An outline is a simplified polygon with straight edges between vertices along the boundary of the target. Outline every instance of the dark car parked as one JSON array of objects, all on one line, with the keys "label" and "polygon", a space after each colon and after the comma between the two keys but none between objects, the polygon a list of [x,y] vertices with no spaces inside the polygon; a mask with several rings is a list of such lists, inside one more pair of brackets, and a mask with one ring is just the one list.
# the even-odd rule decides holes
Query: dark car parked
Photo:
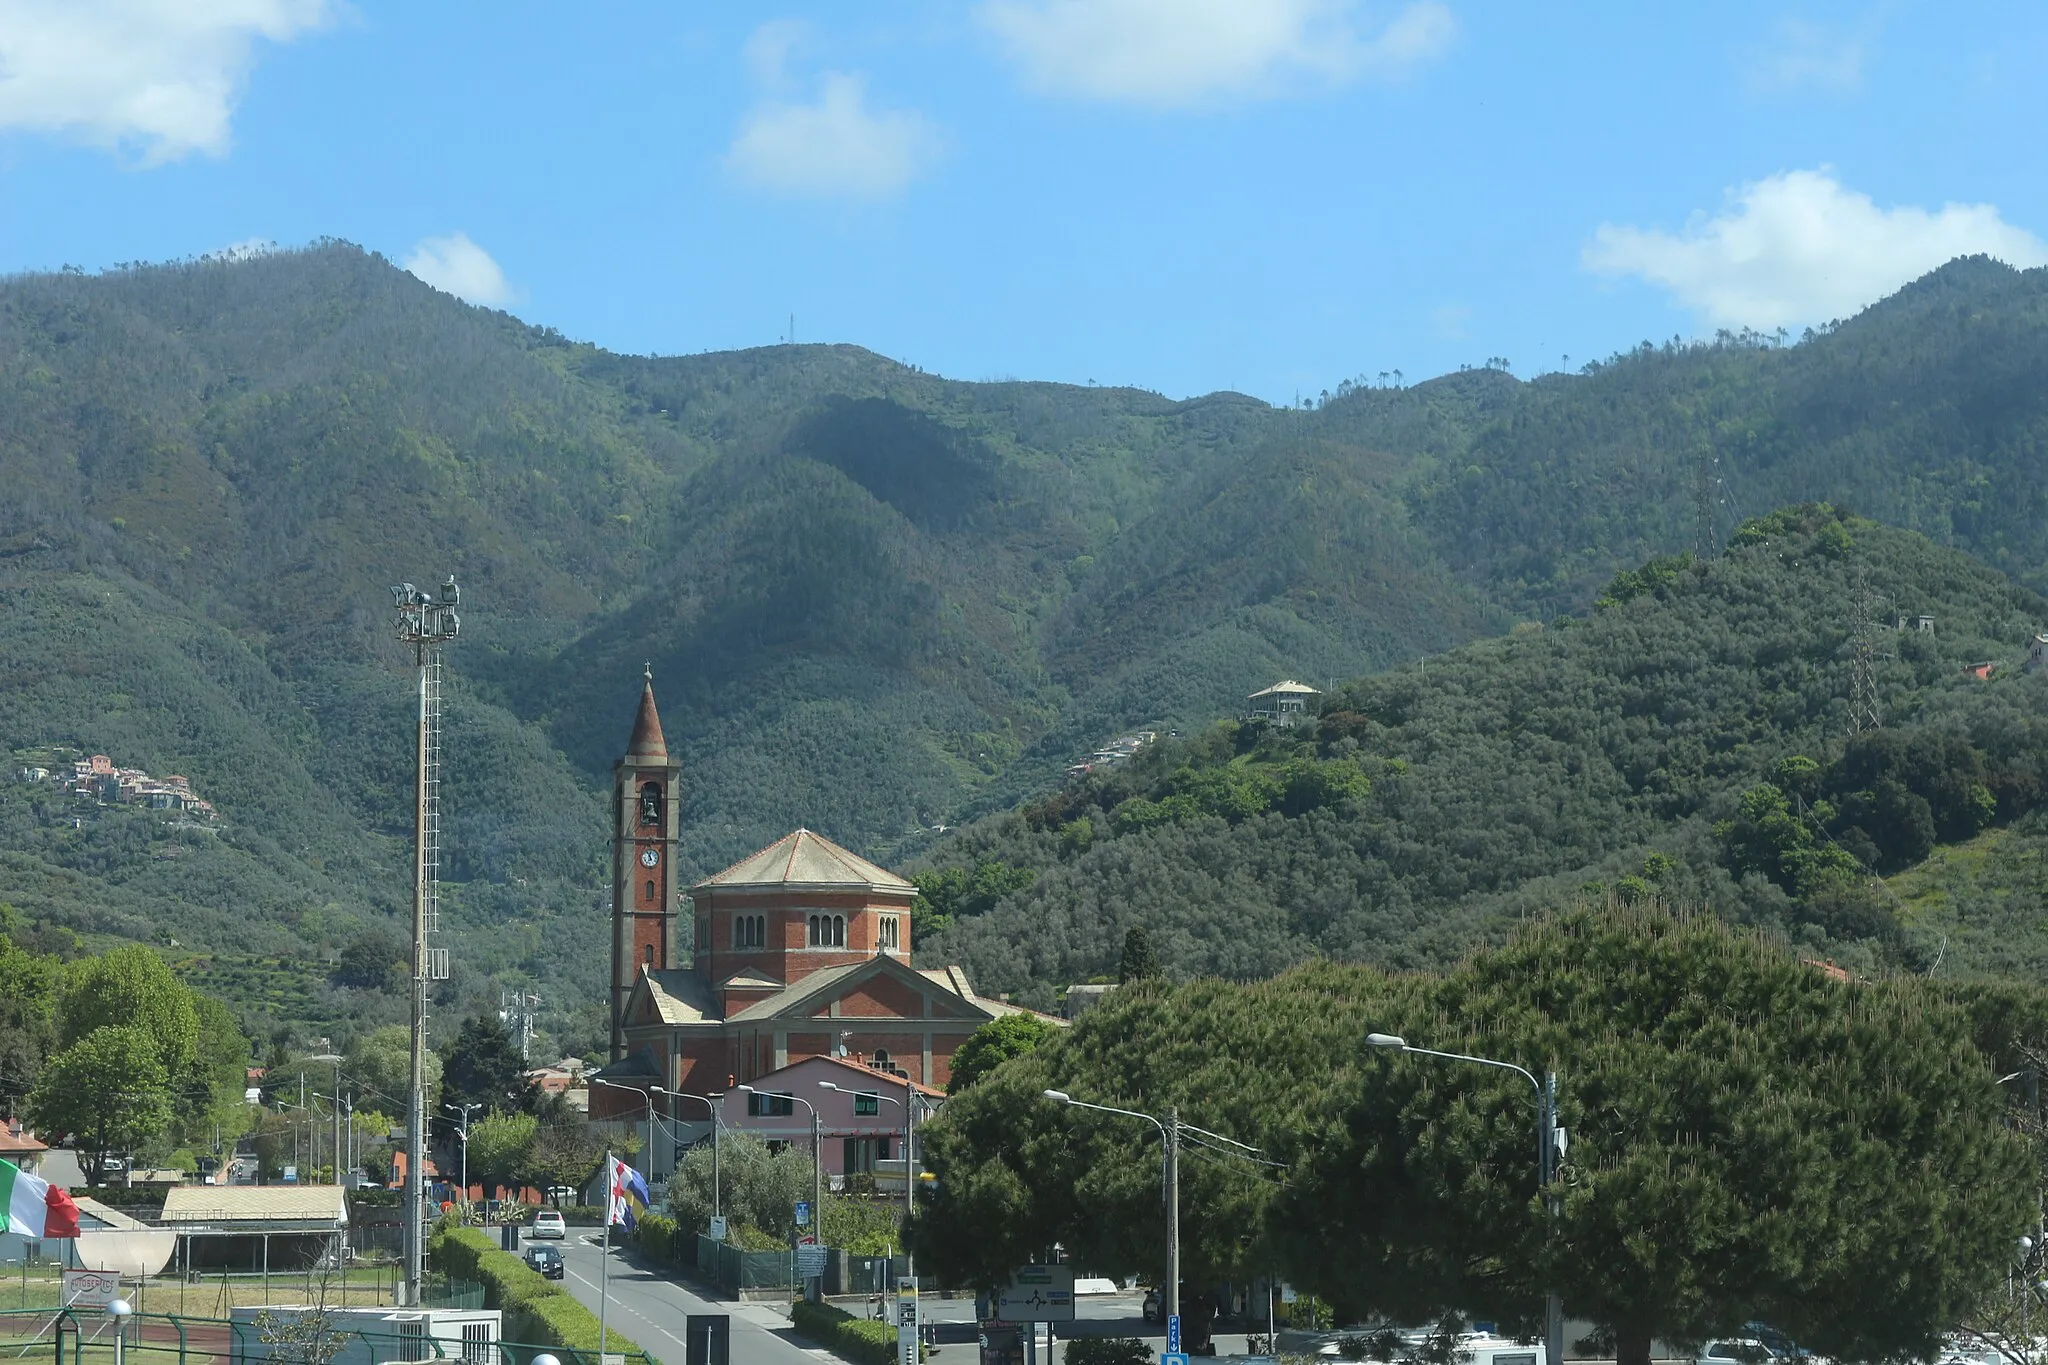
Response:
[{"label": "dark car parked", "polygon": [[533,1245],[525,1249],[522,1256],[527,1265],[547,1279],[560,1279],[565,1277],[565,1264],[561,1253],[556,1247],[545,1245]]}]

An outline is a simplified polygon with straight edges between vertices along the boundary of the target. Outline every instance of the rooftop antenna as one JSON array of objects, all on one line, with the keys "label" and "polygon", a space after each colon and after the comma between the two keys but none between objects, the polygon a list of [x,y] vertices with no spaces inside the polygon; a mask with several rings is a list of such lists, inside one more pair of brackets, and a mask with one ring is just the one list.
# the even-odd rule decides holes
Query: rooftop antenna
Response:
[{"label": "rooftop antenna", "polygon": [[429,937],[438,931],[439,797],[441,761],[441,650],[459,633],[459,589],[453,574],[432,593],[408,582],[392,587],[399,640],[413,645],[418,679],[414,885],[412,928],[411,1031],[406,1138],[405,1266],[398,1307],[418,1307],[421,1303],[424,1238],[423,1222],[425,1139],[424,1065],[428,981],[445,981],[449,975],[448,950],[429,947]]}]

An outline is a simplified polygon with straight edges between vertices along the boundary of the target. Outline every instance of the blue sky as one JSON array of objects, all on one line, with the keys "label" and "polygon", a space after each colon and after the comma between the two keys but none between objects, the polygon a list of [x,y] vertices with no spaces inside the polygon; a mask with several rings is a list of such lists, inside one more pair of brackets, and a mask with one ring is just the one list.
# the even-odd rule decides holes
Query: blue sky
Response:
[{"label": "blue sky", "polygon": [[850,341],[960,379],[1011,377],[1141,385],[1179,396],[1233,387],[1276,402],[1397,369],[1410,381],[1500,355],[1524,376],[1651,340],[1749,325],[1768,331],[1847,315],[1950,256],[1980,250],[2029,267],[2048,262],[2048,179],[2042,173],[2048,5],[1529,3],[1517,0],[1059,0],[733,5],[315,0],[0,0],[0,270],[92,268],[335,235],[383,253],[438,286],[619,351],[672,353],[776,343],[794,318],[798,341]]}]

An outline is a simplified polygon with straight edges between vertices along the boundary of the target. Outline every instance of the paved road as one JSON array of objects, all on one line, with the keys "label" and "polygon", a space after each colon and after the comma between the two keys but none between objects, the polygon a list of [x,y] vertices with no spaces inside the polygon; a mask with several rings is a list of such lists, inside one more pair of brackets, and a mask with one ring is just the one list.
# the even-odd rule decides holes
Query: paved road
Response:
[{"label": "paved road", "polygon": [[[785,1305],[773,1302],[739,1302],[704,1297],[688,1286],[637,1265],[625,1254],[614,1252],[609,1273],[610,1323],[648,1351],[658,1365],[685,1365],[686,1315],[693,1313],[723,1313],[731,1316],[733,1365],[818,1365],[822,1361],[838,1363],[839,1358],[791,1334]],[[1147,1339],[1157,1351],[1164,1349],[1164,1328],[1142,1321],[1139,1295],[1087,1296],[1077,1302],[1078,1321],[1058,1327],[1059,1340],[1049,1361],[1042,1346],[1038,1356],[1043,1365],[1061,1365],[1067,1336],[1131,1336]],[[938,1324],[938,1347],[930,1354],[929,1365],[978,1365],[973,1298],[947,1299],[926,1295],[922,1305],[927,1322]],[[568,1290],[595,1313],[599,1303],[600,1251],[586,1230],[574,1229],[562,1244]],[[1219,1352],[1243,1351],[1243,1336],[1216,1337]],[[859,1302],[842,1302],[842,1306],[859,1314]]]},{"label": "paved road", "polygon": [[[609,1323],[644,1348],[659,1365],[684,1365],[686,1316],[692,1313],[719,1313],[731,1315],[733,1365],[819,1365],[819,1361],[838,1361],[838,1357],[809,1346],[789,1333],[786,1311],[780,1305],[707,1300],[688,1287],[635,1265],[625,1254],[613,1252],[609,1273]],[[562,1246],[568,1291],[595,1313],[599,1307],[600,1249],[585,1238],[593,1234],[574,1228]]]}]

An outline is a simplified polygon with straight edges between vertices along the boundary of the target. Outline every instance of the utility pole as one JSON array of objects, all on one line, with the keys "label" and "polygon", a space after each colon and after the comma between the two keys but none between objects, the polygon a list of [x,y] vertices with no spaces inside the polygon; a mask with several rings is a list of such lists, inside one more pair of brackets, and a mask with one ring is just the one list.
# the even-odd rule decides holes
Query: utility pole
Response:
[{"label": "utility pole", "polygon": [[1181,1313],[1180,1290],[1180,1254],[1178,1176],[1178,1154],[1180,1129],[1177,1107],[1168,1106],[1163,1127],[1167,1242],[1166,1291],[1166,1313],[1169,1320],[1178,1319]]},{"label": "utility pole", "polygon": [[[1553,1237],[1559,1212],[1558,1201],[1554,1193],[1560,1132],[1556,1125],[1557,1073],[1548,1070],[1540,1092],[1539,1119],[1539,1182],[1544,1192],[1547,1213]],[[1546,1297],[1545,1336],[1545,1365],[1563,1365],[1563,1324],[1561,1296],[1553,1290]]]},{"label": "utility pole", "polygon": [[452,574],[435,594],[405,583],[392,587],[399,639],[414,646],[418,680],[414,884],[412,926],[411,1037],[407,1111],[405,1205],[405,1266],[398,1307],[418,1307],[421,1302],[425,1234],[424,1217],[426,1001],[429,982],[448,978],[447,954],[428,947],[428,936],[438,929],[438,854],[441,711],[441,648],[459,633],[459,589]]}]

